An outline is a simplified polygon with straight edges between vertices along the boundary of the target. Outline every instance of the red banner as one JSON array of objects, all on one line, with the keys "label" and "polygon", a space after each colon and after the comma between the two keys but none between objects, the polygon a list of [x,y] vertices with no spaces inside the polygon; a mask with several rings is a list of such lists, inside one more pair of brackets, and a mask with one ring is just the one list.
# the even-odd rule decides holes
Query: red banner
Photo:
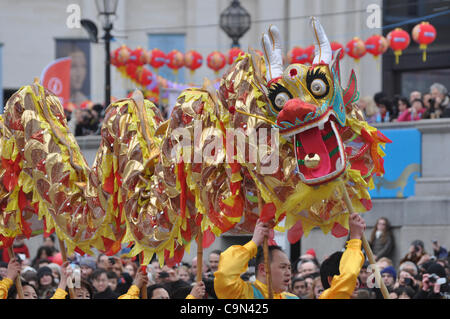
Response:
[{"label": "red banner", "polygon": [[49,64],[43,71],[41,77],[41,83],[44,87],[52,92],[60,98],[62,105],[66,108],[68,103],[70,99],[70,83],[71,61],[71,57],[64,57],[56,60]]}]

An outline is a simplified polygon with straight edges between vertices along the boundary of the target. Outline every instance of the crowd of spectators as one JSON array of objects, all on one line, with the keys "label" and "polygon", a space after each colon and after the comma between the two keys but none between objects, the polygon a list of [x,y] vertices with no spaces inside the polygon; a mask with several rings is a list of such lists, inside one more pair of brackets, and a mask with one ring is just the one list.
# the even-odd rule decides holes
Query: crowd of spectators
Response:
[{"label": "crowd of spectators", "polygon": [[358,101],[358,105],[368,123],[389,122],[397,122],[414,121],[424,119],[450,118],[450,99],[448,89],[443,85],[439,83],[435,83],[430,86],[429,92],[412,91],[408,97],[397,95],[391,98],[387,96],[382,92],[376,93],[373,97],[369,96],[364,96]]},{"label": "crowd of spectators", "polygon": [[[414,240],[397,266],[393,265],[392,254],[395,241],[387,218],[379,218],[369,239],[381,277],[387,288],[391,299],[433,299],[450,298],[448,281],[450,277],[449,256],[446,248],[434,240],[432,253],[425,252],[423,240]],[[79,272],[81,288],[77,290],[76,297],[82,299],[116,299],[125,294],[134,283],[135,286],[141,272],[138,259],[126,257],[130,249],[124,249],[115,256],[99,255],[95,257],[80,255],[76,253],[68,257],[71,269]],[[62,280],[66,280],[64,266],[60,253],[56,248],[53,235],[46,239],[32,259],[23,239],[15,241],[13,248],[20,263],[20,274],[25,298],[40,299],[49,299],[54,295]],[[196,283],[197,265],[197,258],[193,258],[190,263],[183,262],[175,267],[161,266],[157,260],[153,259],[147,268],[146,286],[148,299],[183,299],[192,293]],[[321,262],[319,262],[314,249],[308,249],[305,254],[292,262],[292,277],[289,291],[302,299],[317,299],[324,290],[320,277]],[[352,297],[356,299],[382,299],[383,297],[375,279],[374,267],[366,260],[359,274],[357,286]],[[203,262],[202,297],[208,299],[217,299],[214,289],[214,274],[218,268],[221,251],[217,250],[208,253],[207,262]],[[0,264],[0,279],[8,276],[10,269],[8,255],[3,252]],[[240,276],[243,280],[251,282],[255,280],[255,268],[250,261],[248,271]],[[17,298],[17,290],[14,284],[8,292],[8,298]]]},{"label": "crowd of spectators", "polygon": [[80,105],[72,106],[71,110],[65,108],[65,113],[68,124],[69,129],[72,134],[76,136],[96,135],[100,135],[101,124],[103,120],[104,114],[104,109],[102,104],[95,104],[89,101],[86,101]]}]

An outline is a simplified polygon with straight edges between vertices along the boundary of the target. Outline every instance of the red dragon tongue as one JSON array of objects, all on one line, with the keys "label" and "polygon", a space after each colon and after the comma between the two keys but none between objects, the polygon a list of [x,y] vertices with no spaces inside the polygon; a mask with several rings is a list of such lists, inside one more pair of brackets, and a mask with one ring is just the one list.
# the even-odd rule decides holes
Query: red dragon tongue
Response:
[{"label": "red dragon tongue", "polygon": [[301,133],[296,136],[300,141],[306,154],[318,154],[320,157],[320,161],[319,165],[315,168],[310,170],[311,175],[317,178],[326,175],[330,172],[331,166],[330,159],[327,148],[322,138],[321,132],[317,126]]}]

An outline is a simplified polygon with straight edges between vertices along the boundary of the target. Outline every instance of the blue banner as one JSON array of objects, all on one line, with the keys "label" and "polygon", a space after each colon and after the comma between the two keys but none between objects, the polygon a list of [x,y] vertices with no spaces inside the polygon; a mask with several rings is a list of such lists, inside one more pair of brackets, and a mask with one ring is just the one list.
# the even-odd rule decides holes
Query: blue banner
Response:
[{"label": "blue banner", "polygon": [[421,134],[418,129],[391,129],[379,130],[393,142],[386,144],[384,162],[385,174],[382,178],[374,176],[375,189],[370,190],[370,194],[372,198],[404,198],[414,196],[415,192],[415,179],[420,176],[421,168]]}]

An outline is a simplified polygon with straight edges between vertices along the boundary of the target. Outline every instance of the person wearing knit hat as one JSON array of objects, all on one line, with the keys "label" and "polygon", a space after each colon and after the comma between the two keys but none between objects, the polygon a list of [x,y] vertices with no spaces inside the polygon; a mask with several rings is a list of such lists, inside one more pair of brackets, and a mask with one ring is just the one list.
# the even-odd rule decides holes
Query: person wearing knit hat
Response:
[{"label": "person wearing knit hat", "polygon": [[96,264],[96,260],[92,257],[86,256],[88,257],[82,257],[80,260],[81,276],[82,278],[87,280],[92,273],[97,267]]},{"label": "person wearing knit hat", "polygon": [[388,290],[392,290],[394,286],[396,280],[397,274],[395,268],[391,266],[389,266],[385,268],[380,272],[386,287]]}]

